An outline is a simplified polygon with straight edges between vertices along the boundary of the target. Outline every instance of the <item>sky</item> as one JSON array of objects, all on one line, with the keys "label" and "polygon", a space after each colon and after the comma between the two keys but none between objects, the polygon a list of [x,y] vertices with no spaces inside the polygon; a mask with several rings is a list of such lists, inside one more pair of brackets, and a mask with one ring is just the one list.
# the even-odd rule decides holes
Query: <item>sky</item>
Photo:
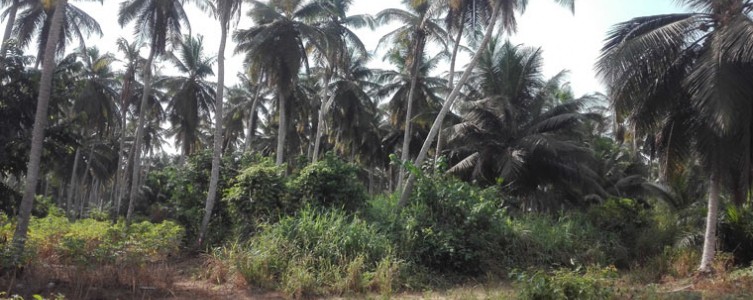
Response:
[{"label": "sky", "polygon": [[[552,0],[532,0],[524,14],[518,18],[518,33],[507,38],[517,44],[542,48],[544,61],[544,75],[552,76],[563,70],[569,70],[571,85],[576,96],[596,92],[604,92],[605,88],[597,78],[593,67],[607,32],[612,25],[640,16],[679,12],[684,11],[671,0],[576,0],[576,9],[575,14],[557,4]],[[105,51],[116,53],[115,41],[121,36],[133,40],[133,31],[129,28],[121,28],[117,22],[117,14],[120,0],[104,0],[104,3],[71,0],[72,3],[85,11],[99,21],[103,31],[103,36],[92,36],[86,42],[89,47],[96,46]],[[203,35],[207,54],[216,55],[219,42],[219,24],[205,13],[189,4],[186,8],[191,24],[191,33]],[[355,0],[350,14],[375,14],[385,8],[402,7],[401,0]],[[230,38],[227,49],[226,78],[228,87],[237,81],[235,74],[242,71],[243,61],[242,55],[233,55],[234,44]],[[356,31],[369,50],[374,50],[380,37],[398,25],[390,24],[373,30],[363,29]],[[239,29],[254,26],[245,13],[251,6],[245,2],[244,12],[238,25]],[[381,60],[383,53],[376,53],[370,66],[382,69],[391,67]],[[461,59],[458,68],[468,59]],[[0,24],[1,28],[5,28],[4,20]],[[143,56],[148,53],[145,48]],[[165,72],[170,73],[169,67]],[[445,70],[449,68],[437,68]]]}]

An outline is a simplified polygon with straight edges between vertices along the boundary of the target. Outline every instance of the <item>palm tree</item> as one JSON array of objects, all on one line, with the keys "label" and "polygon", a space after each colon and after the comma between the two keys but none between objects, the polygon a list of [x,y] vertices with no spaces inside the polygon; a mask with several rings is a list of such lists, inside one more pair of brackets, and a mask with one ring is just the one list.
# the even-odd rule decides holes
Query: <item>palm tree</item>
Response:
[{"label": "palm tree", "polygon": [[496,38],[489,43],[472,79],[478,98],[466,104],[467,109],[462,122],[449,128],[452,133],[447,141],[450,152],[450,172],[466,180],[485,185],[495,185],[501,180],[506,190],[527,200],[526,209],[547,209],[552,207],[551,203],[535,203],[544,197],[528,197],[543,193],[542,186],[548,194],[557,194],[557,204],[579,205],[586,195],[593,194],[603,197],[608,196],[599,183],[600,179],[590,167],[595,165],[595,158],[584,142],[590,132],[584,121],[592,118],[601,119],[600,115],[580,113],[589,98],[573,99],[569,97],[557,98],[563,88],[564,72],[548,80],[544,80],[541,72],[542,62],[540,49],[515,46],[508,42],[502,43]]},{"label": "palm tree", "polygon": [[[376,17],[380,23],[386,23],[397,20],[405,24],[380,39],[380,44],[391,40],[395,44],[409,44],[410,53],[405,55],[406,62],[411,78],[405,112],[405,128],[402,142],[401,161],[408,161],[410,157],[410,146],[412,134],[411,126],[414,114],[413,109],[418,79],[425,48],[427,41],[438,41],[442,44],[446,44],[442,39],[447,35],[443,28],[433,20],[438,16],[442,8],[430,5],[429,1],[404,1],[410,10],[386,9],[378,13]],[[400,170],[398,182],[401,186],[404,181],[405,170]]]},{"label": "palm tree", "polygon": [[[465,85],[481,56],[482,51],[477,51],[474,55],[463,73],[463,75],[450,93],[431,127],[431,129],[417,157],[414,162],[414,165],[420,166],[424,161],[428,152],[442,125],[447,114],[460,94],[460,89]],[[515,24],[514,20],[516,11],[523,10],[527,2],[522,0],[496,0],[491,3],[491,11],[489,23],[486,27],[485,35],[477,48],[484,49],[491,39],[498,20],[502,20],[503,29]],[[407,202],[412,190],[412,186],[415,180],[415,175],[411,174],[408,180],[398,203],[398,207],[403,207]],[[558,3],[568,7],[574,12],[574,4],[575,0],[554,0]],[[441,5],[441,1],[436,3]]]},{"label": "palm tree", "polygon": [[[15,25],[14,32],[20,46],[25,47],[30,44],[35,35],[38,49],[37,59],[44,56],[46,40],[48,39],[48,31],[51,25],[51,17],[56,7],[56,1],[27,0],[26,9],[20,13]],[[85,49],[84,40],[91,32],[101,36],[102,32],[99,24],[96,20],[74,5],[67,3],[64,19],[63,29],[58,40],[57,50],[60,54],[65,50],[68,42],[75,38],[79,41],[81,48]],[[98,1],[102,4],[102,0]]]},{"label": "palm tree", "polygon": [[123,38],[119,38],[116,43],[119,51],[125,56],[125,69],[122,74],[122,81],[119,102],[120,119],[121,121],[118,151],[118,160],[116,180],[114,191],[115,200],[114,203],[114,217],[116,218],[120,215],[121,201],[127,185],[127,170],[128,170],[126,149],[127,123],[128,112],[133,104],[130,100],[133,98],[136,80],[136,75],[144,59],[140,55],[140,50],[144,44],[137,42],[129,42]]},{"label": "palm tree", "polygon": [[141,150],[146,120],[147,103],[152,89],[152,65],[155,58],[164,54],[170,40],[179,39],[183,25],[188,26],[188,18],[183,8],[184,0],[168,0],[164,1],[154,0],[126,0],[120,4],[120,8],[118,21],[121,27],[136,19],[138,25],[135,29],[135,33],[150,44],[150,52],[143,70],[143,78],[144,84],[141,98],[138,122],[134,147],[135,152],[132,166],[133,172],[132,176],[128,210],[126,216],[126,223],[130,225],[135,201],[139,187],[139,181],[141,158]]},{"label": "palm tree", "polygon": [[367,26],[373,29],[374,21],[370,15],[346,15],[353,0],[318,0],[310,3],[307,10],[310,16],[326,34],[330,40],[325,52],[321,53],[323,58],[316,60],[322,64],[322,75],[323,83],[316,129],[312,159],[313,163],[317,161],[320,151],[321,138],[324,132],[324,121],[334,99],[332,94],[330,84],[333,78],[340,68],[347,68],[351,59],[358,59],[368,57],[368,52],[360,39],[350,28],[358,29]]},{"label": "palm tree", "polygon": [[63,28],[64,17],[67,5],[67,0],[58,0],[56,9],[51,21],[45,48],[45,54],[42,65],[42,73],[32,135],[32,140],[24,193],[22,200],[19,206],[18,221],[14,234],[12,243],[13,259],[14,263],[18,262],[23,252],[27,235],[39,173],[44,136],[44,132],[47,121],[47,113],[49,101],[51,97],[52,81],[53,73],[55,66],[55,50]]},{"label": "palm tree", "polygon": [[276,164],[281,165],[284,161],[289,112],[299,72],[303,64],[308,65],[306,44],[311,45],[320,52],[324,52],[328,42],[326,34],[317,27],[307,23],[303,18],[304,14],[302,1],[271,0],[266,4],[256,1],[252,1],[254,6],[248,14],[257,25],[249,29],[239,30],[234,35],[234,40],[238,43],[236,47],[236,53],[242,52],[246,54],[246,61],[252,73],[257,75],[265,74],[268,85],[277,87],[277,101],[279,116],[277,135]]},{"label": "palm tree", "polygon": [[207,196],[205,208],[205,212],[199,232],[198,239],[198,244],[202,243],[207,228],[210,220],[216,197],[220,171],[220,165],[222,152],[224,113],[223,109],[225,66],[225,54],[228,31],[232,19],[238,19],[241,11],[241,0],[215,0],[213,8],[214,14],[220,23],[221,37],[218,54],[218,75],[216,99],[214,143],[211,175],[209,189]]},{"label": "palm tree", "polygon": [[196,38],[186,35],[178,48],[178,56],[171,53],[166,57],[182,75],[159,78],[155,81],[155,85],[166,88],[169,96],[168,104],[169,118],[172,125],[172,133],[176,138],[176,143],[182,146],[182,154],[184,158],[194,153],[201,145],[199,138],[201,124],[208,122],[211,112],[216,109],[213,102],[216,96],[214,85],[206,81],[206,77],[214,75],[212,68],[216,58],[205,56],[203,46],[203,37]]},{"label": "palm tree", "polygon": [[753,2],[748,0],[718,1],[683,0],[679,2],[698,12],[640,17],[618,24],[610,31],[597,66],[601,76],[610,87],[612,103],[618,114],[634,126],[636,133],[644,136],[652,134],[658,137],[665,175],[672,175],[674,164],[695,156],[702,162],[709,178],[708,211],[702,258],[699,271],[703,273],[710,272],[716,244],[716,232],[719,197],[723,187],[729,191],[738,204],[748,197],[751,184],[751,166],[753,139],[751,135],[753,107],[749,100],[753,94],[751,59],[751,13]]},{"label": "palm tree", "polygon": [[[389,51],[385,58],[396,66],[396,70],[379,70],[375,71],[374,81],[382,85],[374,89],[374,95],[379,98],[391,96],[385,105],[389,116],[389,124],[393,131],[385,137],[385,146],[391,151],[397,150],[397,146],[405,137],[405,133],[409,128],[409,123],[416,123],[414,129],[411,133],[410,141],[414,143],[408,150],[408,154],[414,154],[420,142],[425,136],[429,129],[428,125],[434,117],[441,106],[442,99],[441,95],[446,93],[446,81],[441,78],[430,76],[431,72],[445,56],[439,55],[429,59],[424,55],[416,77],[411,69],[412,65],[406,54],[412,52],[407,43],[397,45]],[[422,113],[414,116],[410,122],[403,117],[406,115],[407,103],[412,98],[414,102],[412,106]],[[416,78],[414,86],[414,76]]]},{"label": "palm tree", "polygon": [[19,9],[29,4],[30,2],[26,0],[0,0],[0,7],[8,7],[5,11],[0,14],[1,19],[6,19],[6,28],[5,28],[2,40],[0,42],[0,69],[4,63],[3,60],[5,59],[8,45],[5,45],[9,42],[12,32],[13,26],[16,20],[17,13]]}]

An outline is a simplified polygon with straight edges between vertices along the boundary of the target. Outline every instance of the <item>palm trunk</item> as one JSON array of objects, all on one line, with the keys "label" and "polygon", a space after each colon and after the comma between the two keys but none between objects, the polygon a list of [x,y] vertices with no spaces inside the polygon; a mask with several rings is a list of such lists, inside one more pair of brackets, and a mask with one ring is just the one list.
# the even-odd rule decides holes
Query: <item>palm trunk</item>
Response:
[{"label": "palm trunk", "polygon": [[[413,165],[420,166],[424,161],[433,141],[436,137],[443,121],[453,104],[458,97],[461,87],[466,83],[469,78],[471,73],[477,64],[492,36],[499,14],[499,5],[495,5],[492,14],[492,18],[486,29],[485,35],[471,61],[466,68],[463,75],[446,100],[433,124],[427,137],[423,144],[418,156]],[[404,188],[400,199],[398,203],[398,207],[402,207],[406,204],[410,196],[415,179],[415,175],[411,174],[408,179]]]},{"label": "palm trunk", "polygon": [[287,131],[287,98],[281,84],[278,84],[278,96],[279,114],[278,135],[276,151],[276,165],[279,166],[284,163],[284,153]]},{"label": "palm trunk", "polygon": [[81,191],[79,199],[79,206],[78,217],[82,219],[85,203],[90,199],[84,191],[85,186],[84,185],[87,174],[91,177],[91,183],[90,181],[89,192],[93,188],[93,184],[94,178],[93,174],[91,174],[91,166],[94,148],[95,147],[91,146],[87,159],[86,167],[85,168],[84,175],[81,182]]},{"label": "palm trunk", "polygon": [[81,155],[80,154],[80,147],[77,147],[74,160],[73,168],[70,180],[66,204],[66,210],[68,217],[72,217],[73,200],[73,196],[75,191],[76,181],[77,176],[76,176]]},{"label": "palm trunk", "polygon": [[246,135],[246,139],[244,143],[244,152],[249,151],[252,142],[255,136],[256,122],[256,112],[258,107],[260,95],[261,88],[263,83],[263,76],[259,76],[259,77],[253,99],[250,113],[249,118],[247,131]]},{"label": "palm trunk", "polygon": [[[416,48],[414,49],[414,53],[411,78],[411,84],[408,97],[405,122],[404,127],[404,134],[401,157],[401,162],[407,162],[410,158],[410,145],[412,136],[411,133],[411,126],[413,114],[413,103],[415,99],[418,77],[420,72],[421,60],[423,53],[424,38],[423,35],[419,33],[416,37]],[[405,177],[406,170],[402,166],[399,170],[398,186],[402,186]]]},{"label": "palm trunk", "polygon": [[126,226],[130,225],[133,215],[134,206],[140,186],[140,182],[139,178],[141,169],[141,145],[143,138],[143,133],[145,125],[145,120],[148,116],[147,108],[148,98],[151,92],[152,81],[151,70],[153,61],[156,55],[156,50],[153,46],[150,50],[150,54],[147,60],[144,70],[144,86],[140,106],[135,143],[134,142],[133,156],[131,186],[129,197],[129,202],[126,217]]},{"label": "palm trunk", "polygon": [[[464,26],[459,26],[457,35],[455,39],[455,44],[453,49],[448,77],[448,90],[451,91],[454,89],[454,79],[456,63],[457,57],[459,50],[463,32],[464,30]],[[441,155],[442,150],[443,146],[442,142],[443,142],[441,134],[442,128],[442,124],[440,124],[439,132],[437,135],[437,140],[435,154],[435,162],[434,167],[435,173],[437,170],[437,166],[436,162],[438,162]]]},{"label": "palm trunk", "polygon": [[228,23],[221,20],[221,38],[218,55],[218,79],[216,97],[215,130],[213,155],[211,173],[210,183],[206,201],[204,214],[198,236],[198,245],[202,245],[211,217],[212,211],[216,201],[216,197],[220,172],[220,167],[222,151],[223,129],[222,131],[223,113],[224,79],[225,71],[225,59],[224,55],[226,46]]},{"label": "palm trunk", "polygon": [[[334,100],[335,96],[333,91],[331,95],[325,102],[323,102],[319,110],[317,130],[315,138],[314,148],[312,158],[312,162],[317,162],[319,156],[321,144],[321,139],[323,135],[325,124],[324,120],[327,113]],[[327,76],[327,79],[325,81],[325,86],[323,90],[322,100],[326,99],[326,92],[329,85],[330,80],[330,76]]]},{"label": "palm trunk", "polygon": [[13,24],[15,23],[19,2],[18,0],[14,0],[10,8],[8,15],[6,26],[1,44],[0,45],[0,69],[4,68],[4,60],[6,57],[7,48],[7,44],[10,38],[12,32]]},{"label": "palm trunk", "polygon": [[126,155],[125,146],[127,122],[127,109],[128,107],[127,102],[130,95],[132,73],[130,69],[126,74],[121,93],[121,131],[118,149],[118,161],[115,186],[114,187],[113,192],[115,196],[114,206],[114,221],[120,216],[120,207],[124,189],[122,188],[125,184],[127,173],[127,164],[123,161],[127,160]]},{"label": "palm trunk", "polygon": [[25,192],[19,207],[18,223],[13,238],[13,261],[17,263],[23,252],[27,236],[31,213],[33,205],[40,168],[42,150],[44,139],[44,130],[46,127],[48,115],[48,106],[51,95],[53,74],[55,66],[55,49],[58,43],[63,23],[67,0],[59,0],[52,20],[48,38],[45,48],[46,53],[44,57],[34,125],[33,127],[29,162],[27,166]]},{"label": "palm trunk", "polygon": [[720,191],[720,186],[716,175],[711,175],[710,182],[707,217],[706,228],[704,238],[704,243],[701,263],[699,268],[699,272],[704,273],[709,273],[713,271],[711,265],[715,256],[716,242],[717,221],[719,201]]}]

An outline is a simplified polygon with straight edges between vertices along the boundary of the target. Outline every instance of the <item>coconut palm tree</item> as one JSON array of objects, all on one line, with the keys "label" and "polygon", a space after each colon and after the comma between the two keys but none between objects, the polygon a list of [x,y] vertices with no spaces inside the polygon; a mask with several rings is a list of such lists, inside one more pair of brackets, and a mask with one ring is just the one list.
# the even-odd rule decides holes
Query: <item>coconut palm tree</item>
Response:
[{"label": "coconut palm tree", "polygon": [[32,133],[31,147],[29,160],[26,175],[26,184],[22,200],[19,206],[18,219],[12,242],[12,248],[13,262],[17,264],[23,252],[28,231],[39,174],[41,160],[42,148],[45,136],[44,131],[46,127],[48,106],[51,96],[53,74],[55,66],[55,50],[63,28],[64,18],[67,5],[67,0],[58,0],[56,8],[51,21],[45,47],[45,55],[42,64],[42,74],[39,85],[39,92]]},{"label": "coconut palm tree", "polygon": [[180,39],[183,26],[190,26],[183,6],[186,1],[182,0],[169,0],[165,1],[155,0],[126,0],[120,4],[118,23],[123,26],[135,20],[138,24],[135,28],[135,34],[143,40],[148,41],[150,48],[150,52],[143,70],[143,90],[141,94],[140,109],[134,145],[135,152],[132,166],[133,172],[132,176],[128,210],[126,216],[126,223],[130,224],[138,189],[141,160],[141,150],[144,131],[148,99],[152,91],[152,65],[155,58],[164,54],[168,45],[172,40]]},{"label": "coconut palm tree", "polygon": [[12,32],[13,26],[16,20],[18,10],[30,4],[30,1],[26,0],[0,0],[0,7],[7,7],[6,10],[0,13],[0,19],[6,20],[6,27],[4,31],[2,40],[0,42],[0,67],[2,67],[4,58],[5,60],[8,45],[6,45],[10,40]]},{"label": "coconut palm tree", "polygon": [[[36,42],[38,50],[37,59],[43,57],[45,49],[43,46],[48,38],[48,31],[51,25],[51,17],[56,8],[55,1],[26,0],[25,9],[19,14],[14,27],[14,34],[20,46],[25,47],[29,45],[36,35]],[[66,14],[64,18],[63,30],[60,34],[56,50],[59,54],[64,52],[67,44],[75,38],[79,41],[81,48],[86,48],[83,41],[92,33],[102,36],[102,31],[100,25],[96,20],[85,12],[74,5],[69,3],[66,7]],[[102,4],[102,0],[98,1]]]},{"label": "coconut palm tree", "polygon": [[[405,103],[405,128],[402,142],[401,161],[408,161],[410,157],[410,144],[412,140],[412,132],[411,127],[414,114],[414,101],[424,52],[427,42],[435,41],[446,46],[444,39],[447,35],[441,25],[434,21],[439,15],[443,8],[439,6],[433,6],[427,1],[402,1],[408,6],[408,10],[403,10],[391,8],[383,10],[376,15],[377,21],[383,24],[393,21],[400,21],[404,25],[382,37],[379,43],[391,42],[398,45],[406,45],[411,50],[405,53],[405,58],[411,78],[407,101]],[[403,169],[399,173],[398,184],[403,185],[405,173]]]},{"label": "coconut palm tree", "polygon": [[194,153],[197,149],[201,149],[200,132],[201,124],[208,123],[211,112],[215,110],[214,102],[216,93],[214,85],[206,81],[206,77],[214,75],[212,68],[216,58],[204,56],[203,36],[196,37],[185,36],[177,50],[177,55],[171,53],[167,55],[167,60],[171,62],[181,75],[159,78],[155,81],[155,85],[166,89],[168,93],[168,107],[169,119],[172,125],[171,132],[176,137],[176,143],[182,147],[182,154],[184,158]]},{"label": "coconut palm tree", "polygon": [[298,74],[304,64],[308,67],[308,52],[305,45],[310,45],[319,52],[325,52],[328,42],[325,32],[303,19],[305,13],[302,1],[270,0],[267,4],[257,1],[252,1],[253,8],[249,11],[249,15],[257,25],[251,28],[237,31],[234,35],[234,40],[238,43],[236,47],[236,53],[245,53],[245,60],[254,76],[265,74],[268,85],[276,87],[278,111],[279,115],[277,135],[276,164],[280,165],[284,162],[286,139],[288,128],[289,107],[291,107],[296,84],[298,80]]},{"label": "coconut palm tree", "polygon": [[624,117],[634,128],[638,135],[653,135],[658,137],[661,148],[657,153],[662,156],[665,174],[671,175],[675,164],[693,156],[701,161],[709,179],[708,211],[702,258],[699,271],[703,273],[710,272],[715,250],[717,218],[720,193],[724,189],[730,192],[737,204],[748,198],[751,182],[753,107],[749,100],[753,97],[752,70],[753,53],[751,17],[753,1],[745,0],[715,1],[684,0],[679,2],[696,12],[640,17],[615,25],[610,32],[597,65],[600,75],[610,87],[612,103],[619,116]]},{"label": "coconut palm tree", "polygon": [[231,20],[240,18],[242,0],[215,0],[217,1],[211,2],[214,14],[220,23],[221,37],[218,54],[218,74],[215,117],[215,127],[213,149],[213,156],[210,183],[205,206],[205,214],[199,232],[198,239],[198,243],[201,244],[207,229],[215,202],[220,171],[220,166],[222,151],[224,116],[223,108],[225,69],[225,54],[227,38]]},{"label": "coconut palm tree", "polygon": [[123,38],[119,38],[116,42],[118,49],[124,56],[125,69],[121,75],[121,87],[119,101],[119,108],[121,125],[119,137],[117,174],[114,191],[115,200],[114,203],[114,217],[117,218],[120,214],[121,202],[127,183],[128,157],[126,151],[127,124],[128,112],[133,104],[132,101],[135,91],[136,75],[144,61],[140,55],[140,51],[143,46],[141,42],[130,42]]},{"label": "coconut palm tree", "polygon": [[493,185],[502,181],[506,190],[527,200],[526,209],[547,209],[553,207],[548,203],[534,203],[543,199],[531,196],[540,193],[543,186],[548,193],[559,195],[558,204],[579,205],[586,195],[592,194],[607,197],[607,193],[601,188],[600,179],[592,168],[597,160],[583,142],[590,132],[584,121],[591,118],[601,119],[600,115],[580,112],[589,99],[558,98],[558,91],[562,90],[564,73],[545,81],[541,72],[543,64],[540,48],[529,48],[501,42],[496,38],[489,43],[472,79],[478,98],[463,105],[467,108],[461,123],[448,128],[451,133],[446,144],[450,150],[450,172],[466,180],[485,185]]},{"label": "coconut palm tree", "polygon": [[[454,89],[450,92],[431,128],[427,138],[414,162],[414,165],[422,165],[428,152],[442,125],[447,114],[460,94],[460,90],[466,83],[479,60],[482,52],[478,51],[473,56],[471,60],[459,81],[455,85]],[[493,33],[499,20],[504,28],[508,28],[514,23],[515,13],[524,10],[527,2],[522,0],[495,0],[490,3],[491,9],[490,18],[483,38],[477,48],[484,49],[492,38]],[[415,175],[411,174],[408,180],[398,203],[398,207],[403,207],[407,202],[412,190],[412,186],[415,180]],[[567,7],[573,12],[575,8],[574,4],[576,0],[555,0],[555,2]],[[441,5],[441,0],[436,4]]]},{"label": "coconut palm tree", "polygon": [[368,15],[348,15],[347,12],[352,4],[352,0],[318,0],[310,2],[308,11],[314,21],[330,40],[325,52],[320,53],[322,57],[316,60],[322,65],[321,75],[323,82],[323,87],[320,99],[319,114],[317,118],[316,135],[314,139],[314,145],[312,157],[313,162],[317,161],[320,151],[321,138],[324,133],[324,121],[334,99],[331,90],[331,81],[340,68],[348,68],[350,59],[358,59],[367,57],[368,53],[362,41],[351,29],[366,27],[374,28],[374,19]]}]

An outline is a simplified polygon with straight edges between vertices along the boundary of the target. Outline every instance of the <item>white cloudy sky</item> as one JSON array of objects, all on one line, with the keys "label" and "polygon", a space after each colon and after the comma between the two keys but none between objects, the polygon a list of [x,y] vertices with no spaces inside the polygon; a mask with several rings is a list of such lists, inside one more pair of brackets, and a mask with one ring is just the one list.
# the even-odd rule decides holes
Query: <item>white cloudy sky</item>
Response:
[{"label": "white cloudy sky", "polygon": [[[593,66],[606,33],[613,24],[638,16],[676,12],[683,10],[676,6],[672,0],[576,0],[576,15],[557,5],[551,0],[535,0],[529,2],[528,10],[519,19],[519,31],[515,36],[509,37],[512,41],[530,46],[541,46],[544,51],[545,73],[550,76],[564,69],[570,70],[570,80],[577,95],[605,90],[594,75]],[[117,24],[117,11],[120,0],[104,0],[104,4],[72,0],[71,2],[83,9],[99,21],[105,34],[101,37],[93,36],[87,42],[88,46],[95,45],[107,51],[115,52],[115,40],[120,36],[132,39],[132,32],[129,28],[123,29]],[[204,13],[189,5],[188,10],[193,34],[203,34],[207,50],[212,55],[216,54],[219,37],[218,24]],[[375,14],[382,9],[390,7],[401,7],[401,0],[357,0],[351,10],[351,14]],[[228,79],[231,85],[235,79],[234,74],[242,70],[242,57],[232,55],[233,45],[231,41],[228,48]],[[367,29],[357,31],[369,49],[374,49],[380,36],[389,31],[388,27],[372,31]],[[387,67],[382,61],[379,53],[374,59],[373,66],[383,68]],[[239,27],[246,28],[253,25],[244,14]],[[6,25],[0,22],[2,29]],[[251,6],[246,3],[246,10]]]}]

